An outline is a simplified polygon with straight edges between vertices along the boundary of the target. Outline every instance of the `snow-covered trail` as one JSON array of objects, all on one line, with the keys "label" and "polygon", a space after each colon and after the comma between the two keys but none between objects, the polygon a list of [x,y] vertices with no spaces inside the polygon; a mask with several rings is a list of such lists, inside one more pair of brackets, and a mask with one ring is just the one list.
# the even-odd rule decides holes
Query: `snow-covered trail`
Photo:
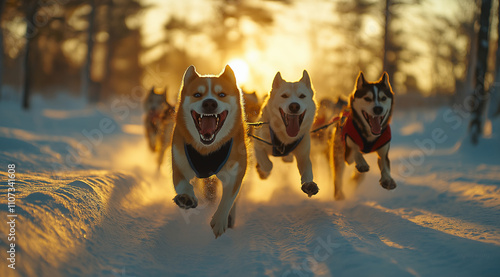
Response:
[{"label": "snow-covered trail", "polygon": [[[167,163],[162,167],[161,174],[156,173],[153,155],[148,152],[142,135],[117,132],[104,136],[102,142],[69,171],[54,171],[51,163],[67,156],[77,147],[79,137],[62,133],[51,135],[33,128],[21,128],[6,124],[0,127],[0,159],[1,163],[0,218],[7,219],[6,189],[7,163],[15,162],[17,167],[16,234],[17,245],[16,271],[6,267],[8,225],[1,224],[0,276],[299,276],[498,276],[500,266],[500,161],[478,162],[475,156],[488,156],[499,148],[480,148],[478,153],[454,150],[455,140],[439,145],[434,153],[425,156],[425,163],[414,168],[411,173],[397,172],[417,148],[415,139],[426,139],[436,123],[436,117],[423,118],[417,114],[412,121],[407,116],[395,117],[391,157],[393,170],[398,186],[394,191],[386,191],[378,185],[379,174],[374,155],[367,157],[372,169],[357,190],[350,190],[346,176],[347,201],[334,202],[332,186],[326,161],[321,154],[314,155],[313,163],[321,193],[311,198],[302,193],[295,164],[285,164],[275,158],[275,168],[269,180],[259,181],[254,168],[250,168],[238,200],[236,226],[215,240],[208,222],[217,206],[202,200],[196,210],[182,211],[171,200],[174,195]],[[105,114],[88,112],[75,115],[69,124],[85,120],[99,123]],[[79,131],[82,127],[67,126],[45,118],[43,122]]]}]

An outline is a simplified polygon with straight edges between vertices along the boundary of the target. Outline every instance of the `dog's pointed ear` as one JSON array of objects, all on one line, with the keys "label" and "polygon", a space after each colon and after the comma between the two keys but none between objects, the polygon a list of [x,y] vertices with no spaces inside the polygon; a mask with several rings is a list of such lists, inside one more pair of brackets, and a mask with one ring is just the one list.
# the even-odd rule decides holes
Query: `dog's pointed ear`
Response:
[{"label": "dog's pointed ear", "polygon": [[274,89],[278,89],[283,81],[282,77],[281,76],[280,72],[277,72],[273,81],[272,88]]},{"label": "dog's pointed ear", "polygon": [[366,82],[365,77],[364,79],[364,75],[362,71],[360,71],[357,78],[356,83],[356,90],[357,90],[361,89]]},{"label": "dog's pointed ear", "polygon": [[150,93],[150,94],[154,94],[155,90],[155,86],[152,86]]},{"label": "dog's pointed ear", "polygon": [[191,67],[190,65],[186,71],[185,71],[183,79],[183,84],[186,85],[191,82],[195,79],[199,77],[199,75],[196,71],[195,67],[192,64]]},{"label": "dog's pointed ear", "polygon": [[235,83],[236,85],[236,78],[234,72],[230,66],[228,65],[226,65],[223,72],[221,73],[219,77],[228,80],[232,83]]},{"label": "dog's pointed ear", "polygon": [[307,71],[305,70],[304,69],[302,77],[299,82],[301,82],[305,84],[307,88],[311,89],[311,83],[309,75]]},{"label": "dog's pointed ear", "polygon": [[380,82],[381,84],[382,82],[385,86],[390,87],[389,78],[387,71],[386,73],[385,71],[382,75]]}]

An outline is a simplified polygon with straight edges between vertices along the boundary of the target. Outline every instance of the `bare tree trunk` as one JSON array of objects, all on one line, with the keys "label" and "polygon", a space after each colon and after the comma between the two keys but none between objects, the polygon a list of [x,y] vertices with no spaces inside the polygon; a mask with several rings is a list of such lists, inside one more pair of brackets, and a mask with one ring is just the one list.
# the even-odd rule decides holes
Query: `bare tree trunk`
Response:
[{"label": "bare tree trunk", "polygon": [[26,40],[25,53],[23,60],[23,67],[24,75],[22,95],[22,108],[26,110],[30,108],[29,98],[31,93],[32,75],[32,68],[30,65],[30,53],[33,47],[33,39],[36,35],[38,31],[34,23],[34,18],[36,13],[37,7],[37,1],[33,1],[28,4],[26,15],[26,32],[25,36]]},{"label": "bare tree trunk", "polygon": [[495,70],[494,83],[490,90],[490,98],[489,96],[490,103],[488,111],[488,118],[492,118],[500,114],[500,5],[498,5],[498,17],[499,21],[497,27],[497,31],[498,35],[497,40],[497,48],[496,53]]},{"label": "bare tree trunk", "polygon": [[[3,35],[3,29],[0,28],[0,101],[2,97],[3,80],[4,64],[4,54]],[[5,5],[5,0],[0,0],[0,24],[2,21],[3,10]]]},{"label": "bare tree trunk", "polygon": [[106,26],[108,34],[108,38],[106,42],[106,55],[103,66],[104,66],[102,82],[104,90],[100,93],[105,94],[100,97],[107,97],[114,94],[114,92],[110,91],[112,89],[111,82],[111,76],[112,74],[111,69],[111,65],[113,57],[113,49],[115,37],[115,32],[112,28],[113,16],[113,11],[114,5],[113,0],[108,0],[106,10]]},{"label": "bare tree trunk", "polygon": [[383,61],[383,71],[387,71],[388,70],[388,66],[387,55],[389,48],[389,34],[390,14],[390,0],[386,0],[385,12],[384,32]]},{"label": "bare tree trunk", "polygon": [[491,0],[482,0],[480,20],[480,26],[478,38],[477,60],[475,74],[475,88],[472,96],[473,100],[472,107],[472,117],[469,126],[469,131],[471,138],[472,144],[477,145],[479,141],[479,137],[483,134],[483,119],[488,96],[488,92],[484,86],[485,75],[487,70],[487,60],[489,45],[489,21],[491,9]]},{"label": "bare tree trunk", "polygon": [[[474,69],[475,69],[477,57],[476,55],[477,51],[477,34],[476,34],[474,24],[470,24],[470,28],[468,30],[470,41],[470,45],[467,54],[467,66],[466,71],[467,69],[464,85],[458,96],[456,100],[458,102],[462,102],[463,100],[471,90],[473,90]],[[474,16],[473,22],[477,21],[476,20],[477,16]]]},{"label": "bare tree trunk", "polygon": [[87,50],[85,62],[84,67],[82,71],[81,86],[81,96],[85,101],[89,102],[90,94],[91,82],[91,73],[93,53],[94,43],[95,23],[96,7],[95,0],[90,1],[91,9],[88,20],[89,22],[87,44]]}]

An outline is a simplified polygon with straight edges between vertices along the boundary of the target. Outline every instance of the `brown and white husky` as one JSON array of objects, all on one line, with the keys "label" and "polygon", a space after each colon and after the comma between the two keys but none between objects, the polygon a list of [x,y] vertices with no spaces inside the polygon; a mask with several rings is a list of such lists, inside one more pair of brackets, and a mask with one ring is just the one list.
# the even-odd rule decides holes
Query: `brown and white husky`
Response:
[{"label": "brown and white husky", "polygon": [[270,175],[273,165],[268,156],[283,157],[283,161],[288,162],[293,161],[294,155],[297,161],[297,165],[301,178],[302,191],[310,197],[318,193],[318,186],[313,180],[312,164],[310,158],[310,144],[311,138],[310,133],[316,112],[316,103],[314,99],[314,92],[309,75],[304,69],[302,78],[296,82],[288,82],[282,79],[281,74],[278,72],[275,77],[272,85],[272,89],[265,100],[262,107],[259,121],[268,122],[270,127],[262,127],[255,130],[255,134],[263,140],[268,142],[270,145],[258,140],[254,142],[254,150],[257,162],[257,170],[260,178],[265,179]]},{"label": "brown and white husky", "polygon": [[165,150],[170,143],[171,133],[174,121],[175,113],[175,107],[169,104],[166,98],[168,89],[160,90],[153,87],[147,95],[144,101],[144,110],[146,114],[144,122],[146,137],[150,151],[158,153],[157,162],[158,169],[159,169],[163,161]]},{"label": "brown and white husky", "polygon": [[242,94],[237,84],[233,70],[228,65],[219,76],[200,76],[196,71],[194,66],[190,66],[184,74],[182,85],[178,100],[177,113],[172,139],[172,163],[173,183],[177,194],[173,200],[181,209],[197,208],[198,201],[190,181],[194,178],[208,178],[214,175],[220,180],[223,186],[221,200],[215,213],[210,223],[216,238],[233,226],[235,218],[233,204],[238,194],[247,166],[247,146],[246,127],[242,105]]}]

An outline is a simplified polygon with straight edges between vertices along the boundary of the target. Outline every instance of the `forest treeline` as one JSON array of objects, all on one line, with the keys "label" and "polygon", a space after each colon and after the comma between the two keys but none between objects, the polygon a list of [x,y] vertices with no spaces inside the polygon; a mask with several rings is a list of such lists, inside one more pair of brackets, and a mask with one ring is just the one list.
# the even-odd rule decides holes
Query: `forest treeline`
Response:
[{"label": "forest treeline", "polygon": [[[0,0],[0,19],[2,30],[0,34],[0,86],[4,92],[6,87],[21,94],[21,106],[27,110],[30,106],[30,96],[34,92],[47,95],[63,92],[78,95],[90,103],[105,102],[116,95],[131,93],[132,88],[140,86],[177,84],[186,67],[191,64],[212,64],[214,72],[234,53],[243,53],[251,44],[256,52],[266,47],[265,35],[281,27],[277,16],[284,10],[297,9],[307,5],[306,1],[291,0],[258,1],[236,0],[207,1],[211,15],[202,21],[193,21],[179,14],[169,15],[162,27],[163,39],[145,46],[141,29],[146,11],[156,7],[138,0],[42,0],[34,1]],[[327,21],[311,16],[305,19],[311,27],[308,36],[303,38],[311,45],[311,71],[317,89],[323,91],[331,90],[349,92],[353,78],[361,68],[378,76],[381,71],[387,71],[399,93],[408,94],[442,95],[457,103],[468,101],[472,115],[471,131],[482,133],[483,118],[488,110],[489,117],[500,113],[498,91],[500,80],[500,49],[497,45],[500,31],[498,26],[499,8],[498,1],[486,0],[457,0],[431,8],[433,0],[378,0],[324,1],[331,16]],[[204,47],[210,45],[210,55],[201,56],[193,49]],[[153,50],[160,53],[153,59],[145,61],[142,57]],[[420,61],[425,61],[430,65],[426,71],[416,68]],[[258,31],[247,32],[244,27],[250,24]],[[0,99],[7,97],[5,93],[0,93]],[[333,36],[338,43],[329,42]],[[448,11],[439,12],[440,7]]]}]

